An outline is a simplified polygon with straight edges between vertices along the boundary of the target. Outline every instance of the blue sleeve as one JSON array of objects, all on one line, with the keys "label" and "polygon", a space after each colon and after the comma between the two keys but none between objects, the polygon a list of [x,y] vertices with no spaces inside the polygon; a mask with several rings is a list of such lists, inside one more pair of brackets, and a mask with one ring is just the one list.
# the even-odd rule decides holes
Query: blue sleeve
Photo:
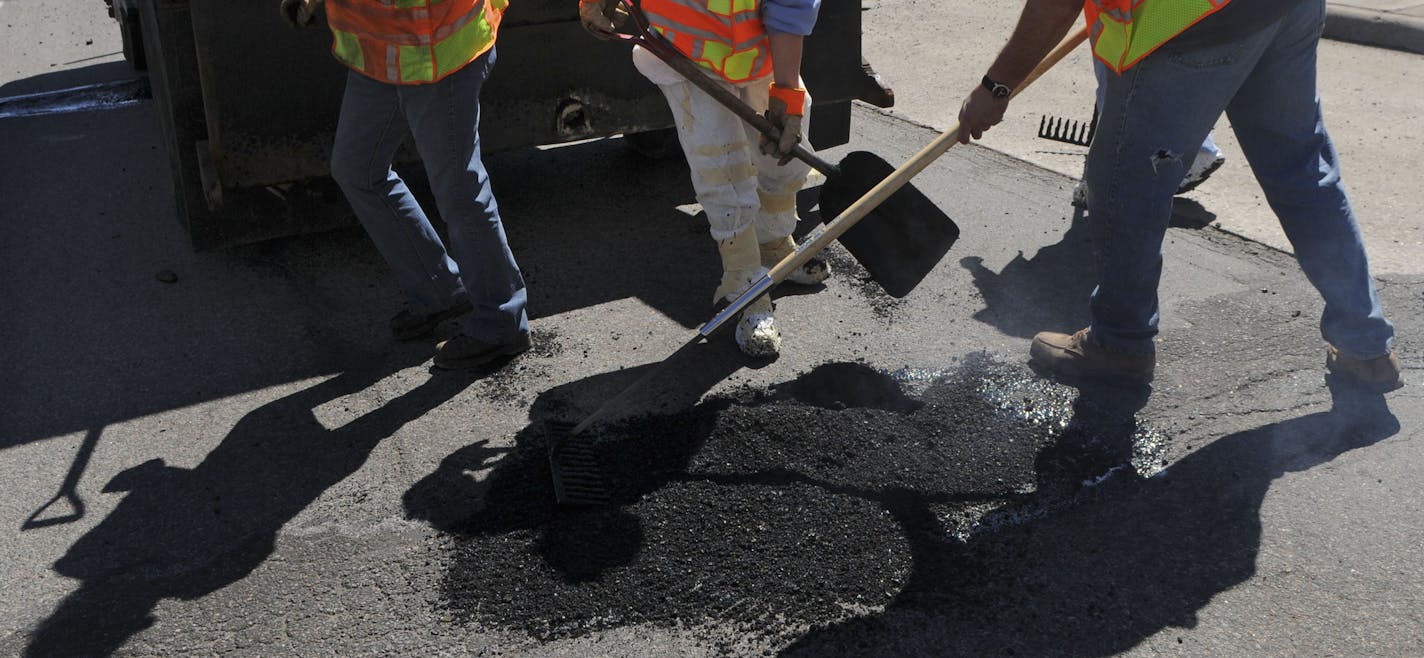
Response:
[{"label": "blue sleeve", "polygon": [[762,0],[761,9],[763,25],[769,33],[781,33],[805,36],[810,34],[816,21],[820,6],[820,0]]}]

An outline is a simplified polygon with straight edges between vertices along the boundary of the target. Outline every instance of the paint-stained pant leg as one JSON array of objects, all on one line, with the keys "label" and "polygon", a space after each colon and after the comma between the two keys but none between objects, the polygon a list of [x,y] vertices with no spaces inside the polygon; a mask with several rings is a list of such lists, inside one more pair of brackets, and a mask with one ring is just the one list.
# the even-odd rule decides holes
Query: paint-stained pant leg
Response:
[{"label": "paint-stained pant leg", "polygon": [[[760,133],[743,121],[749,143],[753,145],[757,169],[759,204],[756,219],[758,238],[761,243],[774,242],[792,234],[798,221],[796,210],[796,196],[805,183],[810,166],[798,159],[792,159],[784,165],[779,164],[778,158],[762,154],[759,149]],[[769,96],[769,81],[762,80],[738,86],[741,98],[759,113],[766,112]],[[803,140],[810,130],[810,110],[813,97],[807,92],[803,107],[802,130]]]},{"label": "paint-stained pant leg", "polygon": [[[691,180],[697,199],[707,213],[712,239],[722,241],[744,231],[755,223],[759,206],[758,181],[753,148],[739,118],[692,83],[686,81],[658,85],[667,98],[673,112],[680,142],[690,170]],[[726,85],[729,91],[736,91],[730,85]]]},{"label": "paint-stained pant leg", "polygon": [[1325,306],[1320,326],[1323,337],[1350,357],[1368,359],[1388,354],[1395,332],[1384,315],[1370,272],[1360,229],[1343,184],[1336,153],[1324,124],[1316,86],[1318,38],[1325,18],[1322,1],[1304,2],[1282,21],[1280,33],[1226,110],[1252,170],[1293,247],[1303,271],[1322,296]]}]

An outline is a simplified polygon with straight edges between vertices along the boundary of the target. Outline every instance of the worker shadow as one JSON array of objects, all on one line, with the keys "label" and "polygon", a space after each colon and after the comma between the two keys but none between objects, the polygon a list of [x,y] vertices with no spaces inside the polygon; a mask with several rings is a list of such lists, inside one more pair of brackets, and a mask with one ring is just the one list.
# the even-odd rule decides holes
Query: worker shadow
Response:
[{"label": "worker shadow", "polygon": [[56,574],[81,581],[31,633],[25,656],[111,655],[130,638],[156,622],[154,610],[164,599],[195,600],[243,579],[272,555],[279,530],[323,493],[361,468],[377,445],[407,424],[453,398],[481,375],[434,376],[380,406],[337,427],[327,427],[316,415],[318,407],[364,391],[401,369],[419,363],[412,359],[408,364],[393,360],[377,368],[347,371],[259,407],[244,415],[213,450],[191,469],[167,464],[156,458],[116,474],[102,490],[125,494],[111,513],[78,539],[52,566]]},{"label": "worker shadow", "polygon": [[[1090,217],[1086,209],[1075,207],[1068,227],[1057,243],[1040,248],[1031,258],[1020,252],[998,272],[991,271],[978,256],[961,258],[960,265],[969,272],[985,306],[974,314],[975,319],[994,327],[1008,336],[1028,338],[1043,330],[1073,331],[1090,323],[1088,300],[1096,284],[1093,246],[1088,224]],[[1173,213],[1168,227],[1187,230],[1202,229],[1215,221],[1216,216],[1194,200],[1180,197],[1173,199]]]},{"label": "worker shadow", "polygon": [[720,279],[720,261],[705,219],[697,210],[685,166],[676,161],[650,159],[637,154],[619,139],[602,139],[544,150],[529,149],[491,155],[486,158],[508,239],[528,286],[531,321],[632,297],[685,327],[695,327],[709,316],[712,293]]},{"label": "worker shadow", "polygon": [[960,266],[968,271],[983,301],[983,307],[973,314],[974,319],[993,327],[1009,337],[1029,338],[1043,330],[1075,330],[1089,324],[1088,298],[1095,284],[1096,277],[1087,214],[1082,208],[1075,208],[1068,227],[1057,243],[1043,247],[1029,258],[1021,251],[997,272],[985,266],[982,257],[972,256],[960,258]]},{"label": "worker shadow", "polygon": [[[1002,519],[1035,519],[1028,523],[992,525],[964,543],[947,536],[942,523],[927,507],[909,498],[888,508],[913,542],[914,567],[903,588],[881,612],[849,619],[811,632],[780,652],[785,656],[998,655],[1106,656],[1127,651],[1168,628],[1194,628],[1199,611],[1218,595],[1255,576],[1262,531],[1261,504],[1274,481],[1288,474],[1305,471],[1395,435],[1401,427],[1381,395],[1351,389],[1347,383],[1331,380],[1332,408],[1229,435],[1203,446],[1156,475],[1144,477],[1127,468],[1085,490],[1067,511],[1046,516],[1033,509],[1034,501],[1021,501],[997,513]],[[1038,472],[1051,479],[1069,464],[1082,463],[1078,447],[1069,442],[1048,447],[1040,453]]]},{"label": "worker shadow", "polygon": [[[680,157],[657,159],[640,155],[621,139],[609,138],[543,150],[524,150],[486,156],[508,239],[528,286],[530,318],[535,320],[632,297],[687,328],[697,327],[710,317],[712,293],[720,283],[721,263],[705,214],[697,204],[685,162]],[[801,237],[814,228],[817,188],[798,194],[798,207],[803,220],[794,234]],[[817,293],[824,286],[780,286],[777,296]]]}]

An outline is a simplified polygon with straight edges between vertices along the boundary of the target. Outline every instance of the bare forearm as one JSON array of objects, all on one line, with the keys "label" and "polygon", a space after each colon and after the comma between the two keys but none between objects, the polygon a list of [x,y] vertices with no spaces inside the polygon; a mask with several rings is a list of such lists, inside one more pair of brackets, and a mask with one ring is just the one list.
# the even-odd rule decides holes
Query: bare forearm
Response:
[{"label": "bare forearm", "polygon": [[1017,88],[1041,60],[1053,49],[1072,27],[1082,9],[1082,2],[1073,0],[1028,0],[1011,37],[986,73],[991,78],[1012,88]]},{"label": "bare forearm", "polygon": [[773,81],[780,87],[795,88],[800,86],[799,82],[804,38],[800,35],[781,33],[771,33],[769,37],[769,45],[773,62],[774,74]]}]

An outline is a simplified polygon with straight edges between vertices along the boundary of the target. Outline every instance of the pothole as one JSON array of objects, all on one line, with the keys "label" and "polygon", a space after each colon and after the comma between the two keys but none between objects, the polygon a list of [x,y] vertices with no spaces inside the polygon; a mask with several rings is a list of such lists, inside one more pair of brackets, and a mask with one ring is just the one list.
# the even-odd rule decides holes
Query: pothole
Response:
[{"label": "pothole", "polygon": [[[461,622],[524,631],[539,639],[575,636],[631,624],[735,627],[775,642],[805,628],[893,604],[924,562],[951,563],[978,532],[1031,521],[1070,503],[1077,493],[1115,469],[1148,474],[1136,465],[1159,459],[1163,437],[1126,414],[1089,404],[1073,389],[1041,381],[1021,367],[976,356],[950,372],[909,370],[888,374],[854,363],[829,363],[784,384],[711,399],[681,413],[628,419],[589,436],[608,477],[614,504],[596,509],[560,509],[553,504],[542,426],[530,425],[503,458],[494,452],[420,482],[405,498],[410,516],[429,520],[448,533],[442,540],[449,556],[443,604]],[[478,482],[468,474],[492,466],[489,476]]]}]

